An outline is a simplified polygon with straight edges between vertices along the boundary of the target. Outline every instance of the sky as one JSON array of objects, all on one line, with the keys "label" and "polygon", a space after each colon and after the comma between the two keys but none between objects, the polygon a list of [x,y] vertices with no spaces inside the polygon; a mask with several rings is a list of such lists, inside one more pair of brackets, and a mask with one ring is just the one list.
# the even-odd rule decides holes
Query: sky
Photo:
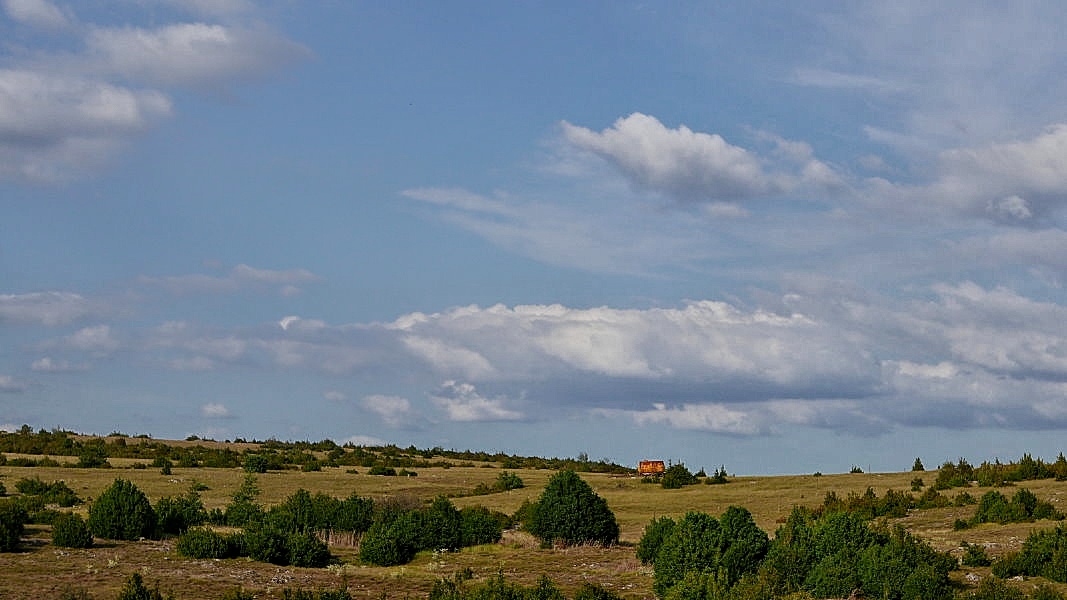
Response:
[{"label": "sky", "polygon": [[1060,2],[418,2],[187,0],[0,0],[0,428],[30,427],[173,438],[319,440],[613,460],[659,459],[746,474],[908,470],[917,456],[931,469],[947,460],[1014,460],[1026,452],[1051,460],[1063,449],[1067,422],[1067,46],[1067,13]]}]

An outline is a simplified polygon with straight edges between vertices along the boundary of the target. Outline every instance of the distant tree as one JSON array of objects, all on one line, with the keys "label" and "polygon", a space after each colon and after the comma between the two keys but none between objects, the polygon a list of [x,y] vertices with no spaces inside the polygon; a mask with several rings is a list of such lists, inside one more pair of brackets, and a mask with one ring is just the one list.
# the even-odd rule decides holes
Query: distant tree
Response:
[{"label": "distant tree", "polygon": [[663,474],[661,478],[661,486],[665,489],[678,489],[684,486],[691,485],[699,482],[697,478],[689,471],[683,463],[670,465]]},{"label": "distant tree", "polygon": [[263,509],[255,502],[260,492],[255,474],[247,473],[238,491],[231,497],[231,502],[225,509],[224,520],[227,525],[241,527],[262,517]]},{"label": "distant tree", "polygon": [[920,458],[918,456],[914,462],[911,470],[914,472],[917,471],[925,471],[925,468]]},{"label": "distant tree", "polygon": [[247,454],[244,460],[243,466],[245,473],[261,474],[267,472],[269,465],[269,461],[267,457],[257,454]]},{"label": "distant tree", "polygon": [[608,545],[616,543],[619,537],[619,527],[614,515],[607,505],[606,501],[595,493],[592,488],[572,470],[562,470],[551,478],[537,503],[537,507],[527,528],[545,544],[560,542],[569,545],[590,542]]},{"label": "distant tree", "polygon": [[108,539],[131,540],[156,537],[157,527],[157,515],[144,493],[128,480],[117,479],[90,505],[88,524],[90,529],[95,536]]}]

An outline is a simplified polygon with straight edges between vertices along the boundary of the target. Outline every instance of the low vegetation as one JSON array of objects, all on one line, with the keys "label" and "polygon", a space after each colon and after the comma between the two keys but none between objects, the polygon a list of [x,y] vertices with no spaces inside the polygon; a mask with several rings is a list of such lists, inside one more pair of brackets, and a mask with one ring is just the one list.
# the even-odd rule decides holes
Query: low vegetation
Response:
[{"label": "low vegetation", "polygon": [[[92,439],[65,433],[24,431],[0,436],[4,441],[64,448],[63,454],[0,456],[5,493],[0,508],[0,594],[72,599],[153,598],[243,600],[249,598],[324,600],[359,597],[466,598],[640,598],[731,600],[774,598],[1060,598],[1067,585],[1067,536],[1058,507],[1064,490],[1057,464],[1028,457],[1006,465],[996,461],[972,467],[963,459],[942,465],[934,483],[917,458],[910,473],[862,473],[766,478],[727,477],[724,466],[711,477],[672,465],[680,485],[651,486],[603,471],[528,468],[525,459],[468,462],[469,457],[494,455],[384,446],[372,449],[321,442],[225,444],[196,439],[176,445],[118,435]],[[579,459],[529,459],[529,464],[607,465]],[[47,591],[31,574],[51,573]],[[731,482],[720,489],[689,485],[701,482]],[[1000,489],[1026,481],[1026,488]]]}]

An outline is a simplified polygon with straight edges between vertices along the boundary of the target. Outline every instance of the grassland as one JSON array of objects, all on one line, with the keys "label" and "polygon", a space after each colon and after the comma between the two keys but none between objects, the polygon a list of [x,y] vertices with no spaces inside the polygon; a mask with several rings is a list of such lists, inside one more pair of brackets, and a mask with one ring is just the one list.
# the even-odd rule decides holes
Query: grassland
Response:
[{"label": "grassland", "polygon": [[[343,564],[324,569],[282,567],[241,559],[215,561],[183,559],[175,553],[173,540],[128,542],[100,541],[87,551],[51,547],[48,526],[29,525],[21,552],[0,554],[0,598],[56,598],[65,587],[86,588],[97,599],[111,599],[134,570],[180,600],[217,597],[238,585],[262,598],[279,598],[284,588],[335,588],[345,582],[354,597],[424,598],[435,580],[469,568],[479,578],[502,573],[513,581],[532,583],[546,574],[568,593],[587,580],[626,596],[651,599],[651,570],[635,560],[633,546],[640,538],[646,524],[655,516],[678,516],[692,510],[718,515],[730,505],[743,505],[752,512],[758,525],[772,534],[795,505],[817,506],[830,490],[842,497],[871,488],[881,496],[888,489],[907,490],[916,475],[932,483],[936,473],[899,473],[734,477],[725,485],[696,485],[669,491],[634,478],[597,474],[581,474],[614,511],[621,528],[621,545],[611,548],[588,547],[543,550],[529,535],[509,531],[501,543],[449,553],[423,553],[407,566],[388,568],[361,566],[353,546],[335,545],[330,548]],[[424,501],[439,495],[450,495],[457,506],[481,505],[511,514],[526,500],[536,500],[553,472],[548,470],[512,470],[526,482],[524,488],[491,495],[465,496],[479,484],[491,484],[501,472],[499,464],[414,469],[418,477],[368,476],[366,469],[326,468],[317,472],[283,471],[258,475],[261,504],[277,504],[300,488],[344,498],[353,493],[377,499],[408,498]],[[46,481],[63,480],[84,499],[94,498],[117,477],[132,480],[155,503],[160,497],[184,494],[194,482],[208,486],[201,494],[207,509],[225,506],[246,476],[241,469],[174,468],[169,476],[154,468],[133,469],[136,459],[111,459],[112,469],[83,469],[60,467],[0,467],[0,478],[11,493],[18,478],[38,477]],[[992,557],[1017,548],[1032,529],[1052,526],[1051,522],[982,526],[960,532],[951,529],[955,519],[971,517],[975,507],[915,511],[898,522],[941,550],[958,551],[962,541],[984,545]],[[1020,483],[1067,513],[1067,483],[1045,480]],[[955,576],[963,583],[970,576],[988,576],[987,569],[963,569]],[[972,496],[985,491],[971,488]]]}]

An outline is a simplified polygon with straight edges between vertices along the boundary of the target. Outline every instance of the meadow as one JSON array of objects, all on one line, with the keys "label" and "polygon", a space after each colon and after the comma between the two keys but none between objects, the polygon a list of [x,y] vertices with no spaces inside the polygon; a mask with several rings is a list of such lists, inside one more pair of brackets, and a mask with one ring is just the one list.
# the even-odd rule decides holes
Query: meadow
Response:
[{"label": "meadow", "polygon": [[[914,477],[932,484],[937,472],[893,472],[758,477],[732,476],[725,485],[693,485],[671,490],[630,477],[599,473],[580,474],[607,503],[621,526],[620,545],[607,548],[591,546],[544,549],[530,534],[508,530],[500,543],[463,549],[456,552],[421,552],[413,562],[399,567],[361,566],[352,540],[332,540],[331,551],[339,563],[324,569],[280,567],[247,559],[191,560],[177,555],[173,539],[126,542],[98,540],[92,549],[61,549],[50,544],[50,527],[29,524],[19,552],[0,553],[0,598],[58,598],[65,589],[85,589],[96,599],[112,599],[132,572],[140,572],[146,581],[178,599],[215,598],[239,586],[264,598],[280,598],[284,588],[333,589],[345,584],[354,598],[425,598],[435,580],[470,572],[476,579],[502,574],[509,580],[530,585],[546,574],[568,595],[584,582],[595,583],[624,597],[652,598],[652,570],[635,559],[635,547],[649,521],[658,516],[678,517],[692,510],[718,515],[731,505],[744,506],[752,513],[758,526],[772,535],[796,505],[818,507],[829,491],[843,498],[851,493],[861,494],[869,487],[881,497],[887,490],[908,491]],[[522,478],[525,488],[485,495],[469,495],[479,483],[488,486],[503,472],[500,463],[464,461],[463,465],[414,468],[415,477],[369,475],[366,468],[326,467],[319,471],[282,470],[257,475],[261,505],[277,505],[300,488],[343,498],[353,493],[380,501],[387,499],[424,502],[445,494],[458,507],[478,505],[511,514],[526,500],[535,501],[555,471],[546,469],[506,469]],[[46,481],[62,480],[84,500],[95,498],[117,478],[129,479],[155,503],[160,497],[181,495],[197,484],[206,509],[225,507],[247,474],[240,468],[173,468],[167,476],[144,460],[111,458],[111,468],[35,467],[0,466],[0,480],[11,494],[18,479],[36,477]],[[1054,526],[1048,521],[1007,525],[987,524],[955,532],[953,522],[974,515],[974,505],[914,511],[896,521],[940,550],[962,553],[961,542],[983,545],[992,558],[1018,548],[1031,530]],[[1047,479],[1019,483],[1067,513],[1067,483]],[[963,586],[989,574],[989,568],[962,568],[952,575]],[[987,490],[975,487],[968,492],[977,497]],[[1067,592],[1067,585],[1053,584],[1060,592]],[[73,509],[85,514],[87,503]],[[54,457],[60,464],[71,457]]]}]

